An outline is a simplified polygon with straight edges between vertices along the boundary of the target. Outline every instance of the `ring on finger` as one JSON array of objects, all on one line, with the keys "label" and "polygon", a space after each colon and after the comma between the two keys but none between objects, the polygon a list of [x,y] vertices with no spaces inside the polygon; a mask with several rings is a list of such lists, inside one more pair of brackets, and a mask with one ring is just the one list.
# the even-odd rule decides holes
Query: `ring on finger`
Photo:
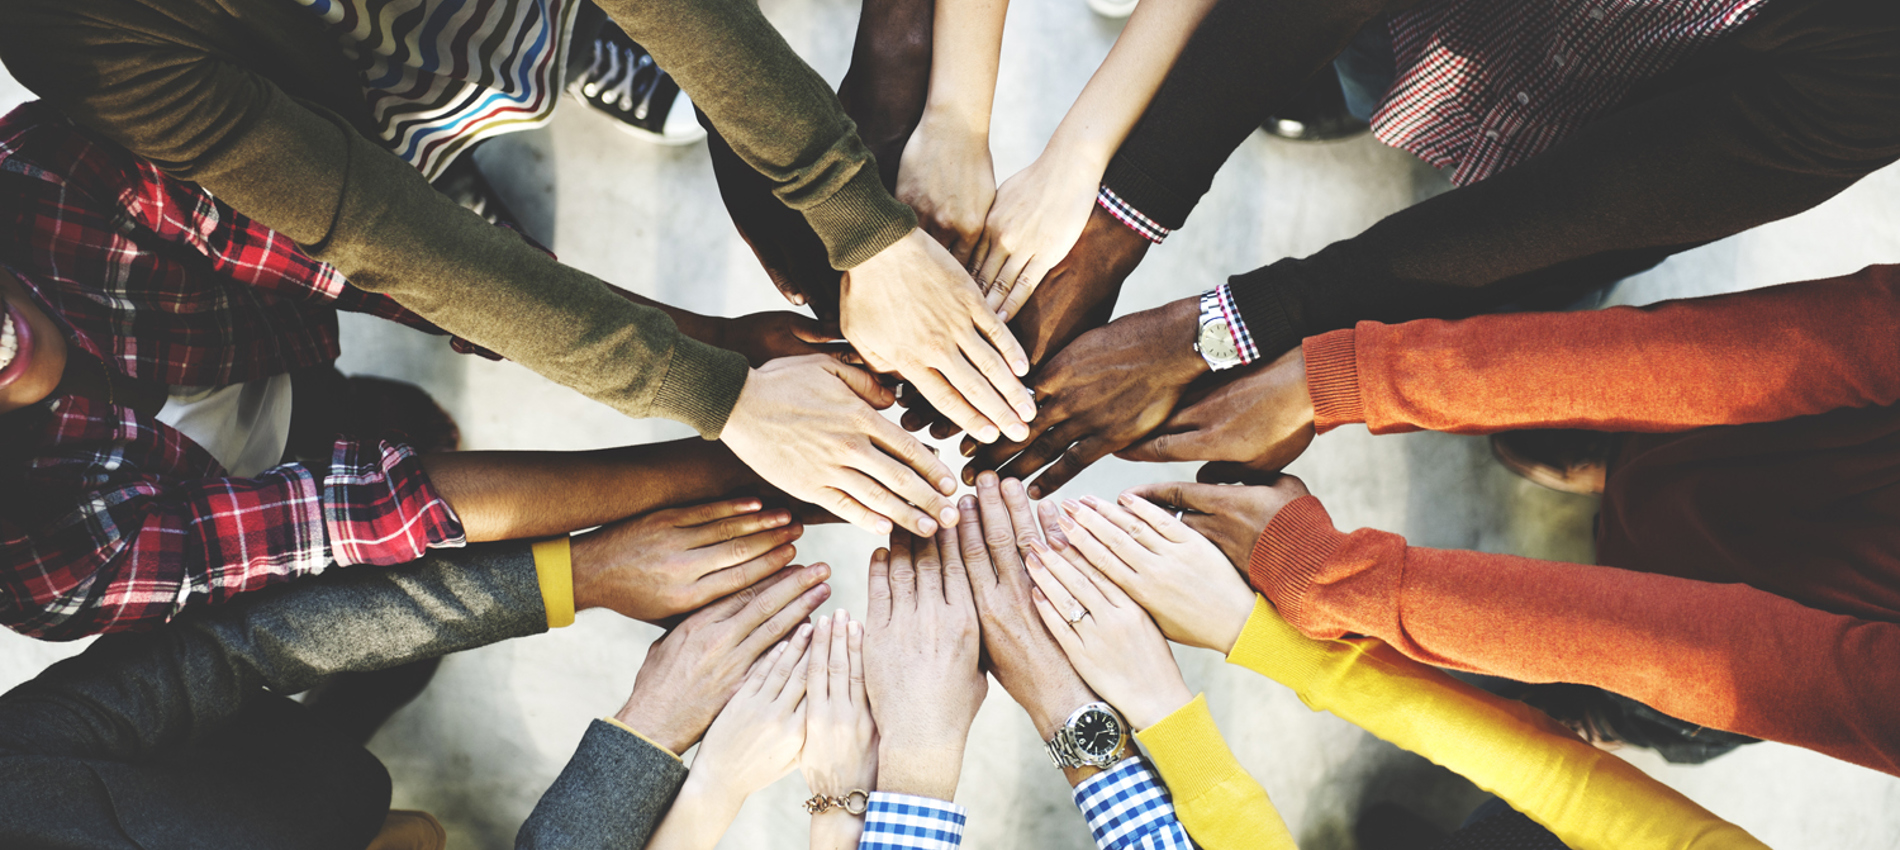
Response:
[{"label": "ring on finger", "polygon": [[1085,608],[1079,610],[1071,616],[1065,617],[1065,621],[1072,626],[1077,624],[1083,619],[1089,616],[1089,611]]}]

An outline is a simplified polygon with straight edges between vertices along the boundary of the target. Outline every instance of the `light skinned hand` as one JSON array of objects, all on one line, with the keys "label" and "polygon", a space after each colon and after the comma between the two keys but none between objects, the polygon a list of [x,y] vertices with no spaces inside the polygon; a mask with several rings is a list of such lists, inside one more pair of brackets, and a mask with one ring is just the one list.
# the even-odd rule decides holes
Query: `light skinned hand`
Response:
[{"label": "light skinned hand", "polygon": [[987,679],[978,667],[981,645],[977,616],[954,530],[946,528],[933,538],[920,538],[899,532],[892,535],[889,548],[873,553],[869,576],[869,613],[865,626],[865,686],[879,734],[878,790],[950,800],[954,795],[968,733],[987,688]]},{"label": "light skinned hand", "polygon": [[1092,496],[1064,502],[1059,517],[1065,532],[1067,550],[1077,553],[1146,610],[1169,639],[1228,654],[1244,628],[1254,606],[1255,595],[1232,562],[1218,547],[1154,504],[1126,492],[1115,505]]},{"label": "light skinned hand", "polygon": [[750,372],[719,439],[764,479],[798,500],[814,504],[859,527],[878,533],[889,533],[893,523],[927,534],[958,521],[949,495],[956,490],[948,468],[923,443],[877,412],[894,404],[895,396],[869,373],[822,355],[776,359]]},{"label": "light skinned hand", "polygon": [[1094,207],[1101,174],[1099,170],[1073,167],[1072,163],[1052,160],[1045,155],[998,186],[973,263],[978,282],[983,286],[987,303],[1008,318],[1014,317],[1049,272],[1067,256],[1080,237]]},{"label": "light skinned hand", "polygon": [[937,111],[927,110],[903,148],[895,193],[897,199],[911,206],[917,213],[921,229],[943,245],[958,263],[969,268],[997,189],[986,132],[978,132]]},{"label": "light skinned hand", "polygon": [[1032,595],[1042,620],[1091,689],[1120,711],[1137,731],[1147,729],[1193,699],[1167,641],[1146,611],[1110,581],[1093,579],[1064,558],[1046,558],[1033,547],[1027,558],[1030,575],[1037,588]]},{"label": "light skinned hand", "polygon": [[1198,327],[1198,299],[1189,298],[1123,317],[1083,334],[1038,370],[1030,381],[1043,405],[1028,438],[981,447],[966,438],[961,450],[973,460],[963,469],[966,483],[981,469],[996,469],[1002,477],[1024,478],[1048,467],[1028,485],[1030,498],[1041,498],[1052,493],[1091,464],[1146,437],[1172,414],[1188,385],[1209,369],[1193,346]]},{"label": "light skinned hand", "polygon": [[637,676],[631,696],[615,718],[654,742],[679,755],[696,742],[737,691],[754,661],[798,626],[830,596],[829,568],[823,564],[790,568],[701,609],[651,646]]},{"label": "light skinned hand", "polygon": [[806,692],[809,663],[815,632],[811,624],[801,624],[789,640],[779,642],[753,664],[737,691],[708,727],[692,766],[691,773],[716,783],[727,801],[735,805],[795,769],[806,738]]},{"label": "light skinned hand", "polygon": [[876,788],[878,735],[866,691],[864,661],[864,624],[851,618],[843,608],[832,616],[818,618],[808,662],[806,737],[799,764],[810,791],[815,794],[842,796],[857,788],[868,791]]},{"label": "light skinned hand", "polygon": [[1117,453],[1122,459],[1152,462],[1195,461],[1226,461],[1242,463],[1261,471],[1277,471],[1299,457],[1315,437],[1313,404],[1309,393],[1302,349],[1296,347],[1269,364],[1239,368],[1228,382],[1178,409],[1146,439]]},{"label": "light skinned hand", "polygon": [[736,593],[779,571],[793,560],[804,527],[785,509],[762,510],[762,501],[749,497],[652,512],[611,524],[573,538],[571,552],[575,609],[608,608],[628,617],[656,623],[699,608],[720,597]]},{"label": "light skinned hand", "polygon": [[995,473],[985,472],[977,478],[977,495],[963,498],[962,511],[966,516],[977,515],[979,522],[964,522],[958,529],[963,559],[970,576],[974,602],[980,618],[982,639],[995,678],[1029,715],[1042,739],[1049,739],[1074,710],[1096,699],[1036,613],[1031,596],[1032,586],[1021,552],[1037,538],[1036,518],[1019,480],[999,481]]},{"label": "light skinned hand", "polygon": [[937,409],[982,442],[1027,434],[1026,422],[1037,416],[1034,400],[1019,378],[1028,372],[1028,359],[1002,319],[988,306],[971,276],[945,249],[921,230],[914,230],[870,259],[844,273],[840,291],[842,332],[873,370],[901,375]]},{"label": "light skinned hand", "polygon": [[[1245,569],[1257,540],[1280,510],[1300,498],[1310,495],[1302,480],[1294,476],[1285,474],[1271,477],[1271,486],[1176,482],[1148,484],[1128,489],[1127,494],[1167,508],[1185,509],[1181,522],[1217,546],[1231,562]],[[1221,470],[1221,464],[1208,464],[1203,467],[1202,474]]]}]

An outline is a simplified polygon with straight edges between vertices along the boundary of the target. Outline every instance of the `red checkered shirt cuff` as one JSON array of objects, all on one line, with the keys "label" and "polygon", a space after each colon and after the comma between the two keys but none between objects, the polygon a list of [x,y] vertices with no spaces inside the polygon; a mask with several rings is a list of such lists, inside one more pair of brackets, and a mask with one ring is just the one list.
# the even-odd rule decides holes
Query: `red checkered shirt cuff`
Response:
[{"label": "red checkered shirt cuff", "polygon": [[372,444],[338,440],[324,485],[324,511],[332,555],[339,565],[367,564],[392,565],[417,560],[430,548],[464,546],[466,540],[460,519],[443,497],[434,489],[413,450],[405,445],[380,442]]}]

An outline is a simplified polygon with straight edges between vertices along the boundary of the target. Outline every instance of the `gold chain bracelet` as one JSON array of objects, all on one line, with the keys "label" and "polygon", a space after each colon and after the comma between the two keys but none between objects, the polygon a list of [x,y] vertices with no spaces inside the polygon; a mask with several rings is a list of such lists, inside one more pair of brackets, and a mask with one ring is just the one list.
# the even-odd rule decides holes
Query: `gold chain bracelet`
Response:
[{"label": "gold chain bracelet", "polygon": [[863,815],[868,808],[868,792],[861,789],[855,789],[842,796],[816,794],[804,803],[805,810],[812,815],[824,813],[834,807],[838,808],[851,815]]}]

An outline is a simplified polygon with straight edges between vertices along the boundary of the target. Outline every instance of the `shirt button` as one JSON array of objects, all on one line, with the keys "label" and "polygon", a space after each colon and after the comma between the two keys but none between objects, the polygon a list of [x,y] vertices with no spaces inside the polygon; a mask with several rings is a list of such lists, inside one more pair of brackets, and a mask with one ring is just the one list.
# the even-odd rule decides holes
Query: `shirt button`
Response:
[{"label": "shirt button", "polygon": [[1518,103],[1522,105],[1529,103],[1531,98],[1527,92],[1520,92],[1516,94],[1515,98]]},{"label": "shirt button", "polygon": [[1486,139],[1493,141],[1498,141],[1501,135],[1495,130],[1488,130],[1483,133]]},{"label": "shirt button", "polygon": [[1565,58],[1560,54],[1556,54],[1551,57],[1554,64],[1561,68],[1565,63]]},{"label": "shirt button", "polygon": [[1603,20],[1605,16],[1605,12],[1602,9],[1594,8],[1589,10],[1588,15],[1592,20],[1599,21]]}]

